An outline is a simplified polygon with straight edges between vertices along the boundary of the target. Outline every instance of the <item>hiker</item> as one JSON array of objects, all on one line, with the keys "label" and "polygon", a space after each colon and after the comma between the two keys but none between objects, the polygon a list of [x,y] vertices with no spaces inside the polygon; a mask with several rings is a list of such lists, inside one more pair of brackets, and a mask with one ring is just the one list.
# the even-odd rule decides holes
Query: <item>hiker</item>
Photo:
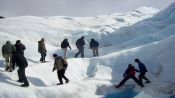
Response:
[{"label": "hiker", "polygon": [[2,47],[2,54],[5,59],[6,65],[5,71],[13,72],[12,71],[12,60],[11,62],[12,58],[12,53],[11,55],[12,51],[16,51],[15,50],[14,44],[13,46],[10,41],[6,41],[6,45],[5,43]]},{"label": "hiker", "polygon": [[99,44],[96,40],[92,39],[91,38],[90,46],[91,50],[92,48],[93,54],[94,57],[99,56],[98,49]]},{"label": "hiker", "polygon": [[42,37],[40,41],[38,41],[38,51],[41,55],[40,61],[43,63],[47,62],[45,60],[47,49],[46,51],[45,42],[44,44],[45,39],[43,38]]},{"label": "hiker", "polygon": [[81,52],[81,57],[84,58],[84,44],[85,46],[84,36],[83,36],[76,41],[76,45],[79,51],[75,54],[75,57],[79,57],[78,56]]},{"label": "hiker", "polygon": [[144,86],[135,76],[135,72],[139,72],[137,69],[136,70],[132,64],[129,64],[128,67],[123,75],[124,79],[117,85],[114,87],[118,88],[122,86],[128,79],[132,78],[136,83],[142,87],[144,87]]},{"label": "hiker", "polygon": [[16,82],[25,83],[20,86],[22,87],[28,87],[29,85],[29,83],[25,74],[25,68],[27,68],[28,64],[26,59],[23,54],[22,54],[18,52],[13,51],[12,54],[12,65],[15,70],[15,64],[19,67],[18,71],[17,71],[19,79],[20,80],[16,80],[18,81]]},{"label": "hiker", "polygon": [[15,45],[16,51],[16,52],[24,55],[24,51],[26,48],[21,42],[20,40],[17,40]]},{"label": "hiker", "polygon": [[66,38],[62,41],[61,46],[61,47],[64,52],[64,57],[66,60],[67,56],[67,47],[69,47],[71,51],[71,47],[70,46],[67,38]]},{"label": "hiker", "polygon": [[69,81],[69,79],[64,75],[67,68],[67,64],[66,66],[64,62],[66,62],[64,60],[66,59],[64,59],[60,56],[56,55],[58,54],[53,54],[54,60],[55,58],[54,65],[52,72],[54,72],[54,70],[58,70],[57,71],[58,78],[60,83],[56,84],[59,85],[63,85],[62,77],[63,78],[64,78],[66,82],[64,83],[68,83]]},{"label": "hiker", "polygon": [[146,71],[147,73],[147,68],[146,67],[139,59],[135,59],[135,61],[138,65],[140,73],[139,75],[139,79],[141,83],[143,83],[142,79],[145,79],[147,81],[144,83],[150,83],[150,80],[149,79],[145,77]]}]

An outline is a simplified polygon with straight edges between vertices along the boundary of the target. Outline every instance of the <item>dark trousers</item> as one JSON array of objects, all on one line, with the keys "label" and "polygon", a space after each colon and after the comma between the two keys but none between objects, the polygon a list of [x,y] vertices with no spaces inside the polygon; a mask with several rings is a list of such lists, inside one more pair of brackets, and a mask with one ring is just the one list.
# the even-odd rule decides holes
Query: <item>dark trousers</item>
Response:
[{"label": "dark trousers", "polygon": [[128,76],[124,77],[124,79],[119,83],[118,87],[122,86],[128,79],[132,78],[136,83],[142,87],[144,87],[144,85],[134,76]]},{"label": "dark trousers", "polygon": [[142,84],[143,83],[142,79],[144,79],[148,82],[150,82],[150,80],[149,79],[145,77],[146,72],[141,72],[139,75],[139,80]]},{"label": "dark trousers", "polygon": [[63,84],[62,78],[64,78],[67,82],[68,80],[68,78],[64,75],[65,73],[65,69],[64,69],[57,71],[58,78],[60,82],[60,84]]},{"label": "dark trousers", "polygon": [[93,55],[94,57],[99,55],[98,48],[99,47],[94,47],[92,48],[93,52]]},{"label": "dark trousers", "polygon": [[19,81],[24,82],[24,84],[29,84],[27,78],[25,74],[25,67],[19,67],[18,71],[17,71],[19,79]]},{"label": "dark trousers", "polygon": [[79,49],[78,53],[75,54],[75,57],[79,57],[78,56],[81,52],[81,56],[83,59],[84,55],[84,47],[78,47],[78,51]]},{"label": "dark trousers", "polygon": [[45,62],[46,52],[42,52],[41,55],[40,61],[43,62]]}]

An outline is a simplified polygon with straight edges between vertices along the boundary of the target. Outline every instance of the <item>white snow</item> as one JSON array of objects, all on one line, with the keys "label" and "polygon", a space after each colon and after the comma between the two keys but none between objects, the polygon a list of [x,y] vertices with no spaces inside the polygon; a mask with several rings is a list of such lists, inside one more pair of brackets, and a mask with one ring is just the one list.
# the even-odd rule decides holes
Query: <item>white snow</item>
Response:
[{"label": "white snow", "polygon": [[[92,17],[71,17],[65,16],[43,17],[25,16],[1,19],[0,22],[0,48],[8,39],[14,44],[16,40],[20,39],[26,46],[25,55],[29,63],[29,65],[26,70],[26,74],[31,86],[22,89],[16,81],[18,78],[16,70],[11,73],[4,71],[5,63],[0,53],[0,98],[117,98],[174,98],[175,96],[175,64],[175,51],[175,34],[174,30],[175,26],[175,2],[166,9],[160,12],[153,8],[145,7],[140,8],[127,13],[122,13]],[[124,72],[128,64],[131,63],[137,67],[136,63],[134,63],[134,58],[139,58],[147,67],[149,71],[147,75],[151,82],[151,84],[146,84],[144,88],[137,86],[133,89],[133,88],[120,87],[122,88],[115,90],[111,85],[117,84],[121,81],[123,72]],[[55,53],[62,56],[63,52],[60,47],[61,42],[64,38],[68,38],[72,49],[68,52],[68,61],[69,65],[65,75],[70,79],[70,83],[61,86],[57,86],[58,81],[56,72],[52,72],[53,62],[52,54]],[[44,37],[46,40],[46,46],[48,51],[46,60],[50,62],[44,63],[39,62],[40,55],[37,51],[37,41]],[[85,58],[74,58],[74,55],[77,51],[75,44],[76,40],[81,36],[85,36],[86,43],[85,50]],[[92,57],[92,50],[89,49],[89,42],[92,37],[98,40],[100,44],[100,57]],[[135,84],[132,80],[125,83],[127,84]]]}]

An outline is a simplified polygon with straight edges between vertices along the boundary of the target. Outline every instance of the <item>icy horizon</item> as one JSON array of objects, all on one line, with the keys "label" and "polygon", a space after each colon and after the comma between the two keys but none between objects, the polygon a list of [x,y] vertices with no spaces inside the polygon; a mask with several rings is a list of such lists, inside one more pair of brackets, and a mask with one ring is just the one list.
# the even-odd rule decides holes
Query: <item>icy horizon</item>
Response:
[{"label": "icy horizon", "polygon": [[89,1],[85,0],[55,0],[49,1],[37,0],[29,0],[31,1],[25,0],[12,0],[14,1],[8,0],[0,0],[0,15],[6,17],[28,16],[61,16],[82,17],[89,17],[107,14],[116,13],[122,13],[127,12],[134,9],[145,6],[146,7],[153,7],[159,10],[163,10],[165,8],[170,4],[174,2],[174,0],[129,0],[87,0]]}]

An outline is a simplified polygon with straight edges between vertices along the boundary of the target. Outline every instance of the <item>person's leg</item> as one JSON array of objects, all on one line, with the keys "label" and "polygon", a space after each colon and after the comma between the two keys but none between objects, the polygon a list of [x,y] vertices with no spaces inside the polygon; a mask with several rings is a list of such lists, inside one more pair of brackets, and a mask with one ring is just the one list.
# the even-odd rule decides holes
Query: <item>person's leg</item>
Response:
[{"label": "person's leg", "polygon": [[116,87],[117,88],[121,87],[130,77],[127,76],[125,77],[124,78]]},{"label": "person's leg", "polygon": [[144,87],[143,83],[140,81],[134,76],[130,77],[139,85],[142,87]]},{"label": "person's leg", "polygon": [[61,73],[63,79],[64,78],[66,81],[67,84],[69,81],[69,80],[65,75],[65,71],[67,70],[63,69]]},{"label": "person's leg", "polygon": [[22,76],[21,73],[21,69],[19,67],[17,71],[18,75],[18,79],[19,78],[18,82],[23,82]]},{"label": "person's leg", "polygon": [[63,84],[61,73],[61,71],[57,71],[58,78],[60,83],[56,84],[58,85]]},{"label": "person's leg", "polygon": [[78,48],[78,51],[75,55],[75,57],[79,57],[78,56],[81,52],[80,53],[80,48]]},{"label": "person's leg", "polygon": [[43,54],[43,62],[47,62],[45,60],[47,54],[46,53],[45,51]]},{"label": "person's leg", "polygon": [[144,77],[144,73],[140,73],[138,77],[139,77],[139,81],[143,84],[142,78]]},{"label": "person's leg", "polygon": [[150,83],[150,80],[149,79],[145,77],[146,72],[144,73],[143,73],[142,77],[145,81],[146,79],[146,83]]},{"label": "person's leg", "polygon": [[25,74],[25,67],[20,67],[19,69],[21,73],[21,77],[23,82],[24,82],[24,86],[29,86],[29,83]]},{"label": "person's leg", "polygon": [[99,56],[98,47],[95,48],[96,54],[96,56]]},{"label": "person's leg", "polygon": [[12,54],[10,54],[9,62],[10,66],[9,64],[10,70],[11,73],[13,69],[12,62]]},{"label": "person's leg", "polygon": [[80,48],[81,58],[84,58],[84,47],[82,47]]},{"label": "person's leg", "polygon": [[67,48],[63,48],[64,54],[64,58],[67,58]]},{"label": "person's leg", "polygon": [[9,55],[7,54],[6,53],[4,57],[5,57],[6,66],[5,71],[8,71],[10,67],[9,68],[10,65],[10,61],[9,63],[10,59],[9,61]]},{"label": "person's leg", "polygon": [[40,53],[41,55],[40,61],[42,62],[43,60],[43,53]]},{"label": "person's leg", "polygon": [[92,49],[93,53],[94,58],[96,55],[94,46]]}]

